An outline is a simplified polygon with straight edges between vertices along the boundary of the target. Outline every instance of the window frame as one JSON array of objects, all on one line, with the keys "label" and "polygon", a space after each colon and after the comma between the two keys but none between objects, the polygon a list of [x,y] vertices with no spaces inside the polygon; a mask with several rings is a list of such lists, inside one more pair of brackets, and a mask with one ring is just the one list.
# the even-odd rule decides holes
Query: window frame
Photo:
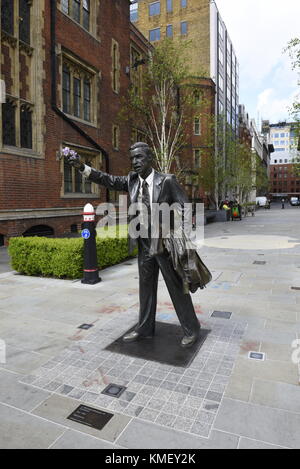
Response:
[{"label": "window frame", "polygon": [[[149,42],[155,42],[160,40],[161,38],[161,28],[159,27],[157,28],[156,28],[149,30]],[[158,31],[159,33],[159,37],[154,39],[151,39],[151,33],[155,32],[153,31]]]},{"label": "window frame", "polygon": [[[75,120],[79,120],[87,125],[97,125],[97,115],[93,96],[96,95],[96,71],[88,67],[74,58],[63,52],[61,62],[62,85],[61,86],[61,108],[63,112]],[[80,115],[78,116],[75,112],[75,100],[74,79],[80,80]],[[70,83],[70,91],[65,86],[66,69],[69,73]],[[85,88],[85,84],[89,81],[90,87],[89,100],[86,99]],[[69,108],[65,108],[66,98],[65,99],[67,92],[70,100],[69,104]],[[90,103],[89,111],[87,114],[86,103]],[[88,113],[89,120],[86,118]]]},{"label": "window frame", "polygon": [[201,136],[201,118],[199,116],[195,116],[194,118],[193,127],[194,135],[197,136]]},{"label": "window frame", "polygon": [[[188,21],[181,21],[180,24],[180,32],[181,36],[187,36],[188,34]],[[185,25],[186,29],[184,33],[183,29],[183,25]]]},{"label": "window frame", "polygon": [[[92,1],[88,0],[61,0],[60,5],[60,11],[65,15],[73,21],[88,33],[96,37],[96,16],[97,18],[95,7],[96,9],[96,3]],[[87,5],[84,3],[87,2]]]},{"label": "window frame", "polygon": [[[149,17],[159,16],[161,13],[161,1],[159,0],[157,1],[151,2],[149,5]],[[151,13],[151,9],[156,6],[159,6],[159,12],[154,12],[152,15]]]},{"label": "window frame", "polygon": [[195,148],[193,149],[194,163],[194,168],[197,169],[201,169],[202,165],[202,158],[201,149],[199,148]]},{"label": "window frame", "polygon": [[[87,180],[82,174],[73,167],[71,167],[63,158],[61,162],[62,180],[61,197],[66,198],[95,198],[99,197],[100,191],[99,186],[91,181]],[[66,142],[61,145],[61,150],[65,145],[79,153],[82,159],[86,165],[94,167],[96,169],[100,169],[102,162],[102,154],[94,150],[83,147],[79,147]],[[71,190],[66,190],[66,170],[71,177],[68,181],[68,184],[71,184]]]}]

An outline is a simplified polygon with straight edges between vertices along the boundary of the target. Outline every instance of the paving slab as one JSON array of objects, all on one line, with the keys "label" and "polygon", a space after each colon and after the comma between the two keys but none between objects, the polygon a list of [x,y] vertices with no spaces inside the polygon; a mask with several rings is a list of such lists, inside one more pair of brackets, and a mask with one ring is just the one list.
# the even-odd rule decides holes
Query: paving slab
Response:
[{"label": "paving slab", "polygon": [[37,417],[23,411],[1,404],[0,405],[0,449],[46,449],[60,437],[65,432],[65,428],[43,419]]},{"label": "paving slab", "polygon": [[116,442],[126,448],[137,449],[141,448],[150,449],[220,449],[225,448],[232,449],[236,449],[238,444],[238,437],[229,433],[217,432],[212,432],[210,440],[193,435],[190,435],[184,432],[171,429],[167,429],[158,425],[149,422],[145,422],[135,418],[128,426]]},{"label": "paving slab", "polygon": [[[113,418],[108,422],[102,430],[98,430],[67,419],[70,414],[80,405],[80,403],[84,404],[84,402],[79,402],[73,399],[57,395],[53,395],[33,411],[33,415],[35,415],[77,431],[112,442],[114,442],[130,421],[131,418],[115,413]],[[99,409],[98,406],[93,405],[94,408]]]},{"label": "paving slab", "polygon": [[43,365],[48,359],[47,357],[37,353],[25,351],[21,349],[11,346],[8,344],[6,348],[6,364],[1,364],[0,368],[12,371],[18,373],[27,375],[32,371],[38,367]]},{"label": "paving slab", "polygon": [[273,361],[269,360],[263,361],[250,360],[244,357],[239,356],[236,361],[235,368],[234,370],[235,374],[240,376],[241,380],[246,377],[254,379],[265,379],[273,381],[285,382],[285,383],[297,385],[298,383],[298,372],[297,365],[291,362],[280,365],[277,361]]},{"label": "paving slab", "polygon": [[122,449],[122,447],[108,442],[92,436],[78,432],[74,430],[67,430],[54,444],[50,446],[50,449],[60,450],[71,449],[79,450],[82,449],[104,449],[115,450]]},{"label": "paving slab", "polygon": [[253,388],[251,394],[251,402],[257,404],[271,407],[281,409],[300,414],[300,385],[292,385],[285,383],[268,381],[264,380],[254,380]]},{"label": "paving slab", "polygon": [[51,395],[47,392],[19,382],[20,378],[21,378],[19,374],[12,373],[4,370],[0,370],[0,403],[8,404],[19,409],[30,411],[32,410],[48,398]]},{"label": "paving slab", "polygon": [[296,449],[300,447],[300,414],[275,409],[261,405],[255,405],[225,398],[222,402],[221,407],[214,426],[214,429],[220,430],[252,439],[262,441],[279,446],[284,446],[288,448]]},{"label": "paving slab", "polygon": [[266,450],[287,449],[284,447],[269,444],[264,442],[253,440],[246,438],[241,438],[240,441],[238,449],[245,450]]}]

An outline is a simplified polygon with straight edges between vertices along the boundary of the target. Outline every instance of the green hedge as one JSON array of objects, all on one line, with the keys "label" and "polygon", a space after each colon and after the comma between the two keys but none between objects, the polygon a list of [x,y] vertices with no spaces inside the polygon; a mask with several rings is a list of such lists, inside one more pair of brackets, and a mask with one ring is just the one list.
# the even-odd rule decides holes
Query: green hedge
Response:
[{"label": "green hedge", "polygon": [[[84,242],[83,238],[64,239],[57,239],[34,237],[18,237],[10,239],[9,248],[9,254],[11,257],[11,264],[13,269],[20,273],[33,276],[39,276],[61,278],[75,279],[82,278]],[[129,257],[128,248],[127,227],[122,226],[118,232],[117,236],[112,237],[112,232],[102,229],[97,233],[101,234],[105,233],[106,237],[96,237],[98,265],[99,269],[119,263]]]}]

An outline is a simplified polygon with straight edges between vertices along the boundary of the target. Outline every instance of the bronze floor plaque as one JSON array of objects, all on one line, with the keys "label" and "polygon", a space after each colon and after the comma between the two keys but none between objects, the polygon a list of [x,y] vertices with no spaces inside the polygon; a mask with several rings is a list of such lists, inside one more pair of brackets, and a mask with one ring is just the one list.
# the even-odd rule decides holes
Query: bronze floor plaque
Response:
[{"label": "bronze floor plaque", "polygon": [[99,430],[102,430],[104,427],[110,420],[113,416],[113,414],[108,413],[101,410],[92,408],[84,405],[80,405],[68,418],[68,419],[82,424]]}]

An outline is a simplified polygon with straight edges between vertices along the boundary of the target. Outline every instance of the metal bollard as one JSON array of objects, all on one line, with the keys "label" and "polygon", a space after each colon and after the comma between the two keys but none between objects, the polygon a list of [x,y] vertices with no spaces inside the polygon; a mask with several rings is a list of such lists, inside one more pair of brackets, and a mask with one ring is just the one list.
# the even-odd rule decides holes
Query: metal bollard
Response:
[{"label": "metal bollard", "polygon": [[83,219],[84,217],[82,236],[84,239],[84,277],[80,283],[93,285],[101,282],[101,278],[99,276],[99,272],[97,262],[96,239],[95,218],[95,214],[94,207],[90,204],[86,204],[84,208]]}]

